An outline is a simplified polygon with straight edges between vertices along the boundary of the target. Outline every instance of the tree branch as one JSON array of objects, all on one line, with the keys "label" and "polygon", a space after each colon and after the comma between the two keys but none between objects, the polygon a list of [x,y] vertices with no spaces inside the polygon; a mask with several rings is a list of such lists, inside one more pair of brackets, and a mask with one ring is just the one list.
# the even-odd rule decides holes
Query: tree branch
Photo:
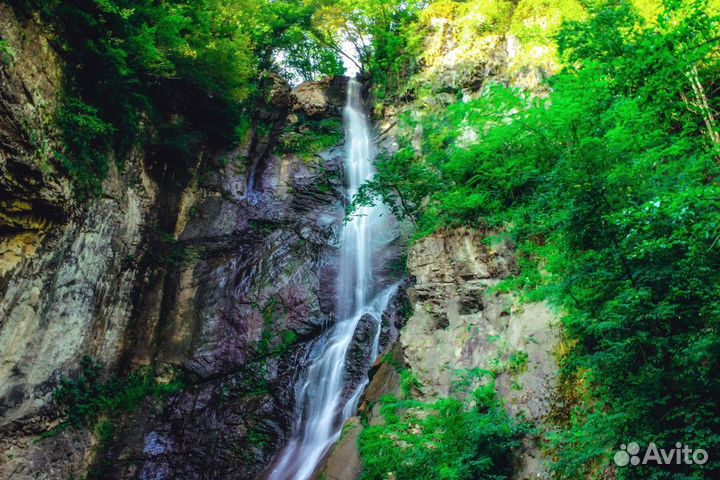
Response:
[{"label": "tree branch", "polygon": [[356,66],[357,66],[360,72],[364,72],[364,67],[360,64],[354,59],[346,53],[339,47],[333,43],[326,41],[319,33],[312,29],[311,33],[316,39],[319,43],[333,50],[346,58],[352,62]]}]

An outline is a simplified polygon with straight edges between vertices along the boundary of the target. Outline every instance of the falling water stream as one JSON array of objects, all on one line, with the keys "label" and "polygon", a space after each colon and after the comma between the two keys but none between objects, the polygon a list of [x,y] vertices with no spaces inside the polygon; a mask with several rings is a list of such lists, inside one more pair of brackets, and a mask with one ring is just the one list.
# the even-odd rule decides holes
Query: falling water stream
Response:
[{"label": "falling water stream", "polygon": [[[304,480],[310,477],[340,434],[343,424],[354,412],[368,379],[357,385],[346,385],[346,356],[359,322],[368,314],[374,323],[375,333],[370,350],[371,361],[378,356],[381,316],[397,287],[380,288],[374,278],[372,258],[382,245],[383,206],[360,207],[342,229],[340,260],[337,283],[336,322],[315,344],[310,355],[310,364],[295,386],[296,404],[296,416],[290,440],[270,469],[269,480]],[[356,80],[349,80],[344,112],[346,159],[345,169],[347,197],[352,198],[363,183],[373,176],[373,149],[369,124],[361,100],[361,86]]]}]

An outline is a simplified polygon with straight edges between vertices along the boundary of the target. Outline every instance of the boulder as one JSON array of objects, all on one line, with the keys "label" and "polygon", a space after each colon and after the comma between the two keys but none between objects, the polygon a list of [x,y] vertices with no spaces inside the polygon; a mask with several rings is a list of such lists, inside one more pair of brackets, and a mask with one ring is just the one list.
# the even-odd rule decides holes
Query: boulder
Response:
[{"label": "boulder", "polygon": [[358,439],[363,428],[358,417],[351,417],[345,424],[341,438],[327,460],[324,479],[329,480],[354,480],[359,478],[361,470],[361,460],[358,445]]},{"label": "boulder", "polygon": [[304,82],[297,86],[292,92],[292,111],[303,113],[309,117],[314,118],[326,118],[341,115],[345,100],[345,96],[346,86],[348,79],[347,77],[332,77],[327,79],[319,81],[310,81]]}]

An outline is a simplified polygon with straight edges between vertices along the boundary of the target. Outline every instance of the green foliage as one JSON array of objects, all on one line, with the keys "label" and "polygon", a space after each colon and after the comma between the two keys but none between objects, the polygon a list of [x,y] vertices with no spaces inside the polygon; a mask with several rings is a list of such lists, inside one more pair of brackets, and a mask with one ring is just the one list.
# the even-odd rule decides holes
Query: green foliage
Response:
[{"label": "green foliage", "polygon": [[255,430],[251,430],[248,434],[247,439],[248,443],[258,448],[263,448],[268,442],[268,435],[263,432]]},{"label": "green foliage", "polygon": [[[262,333],[251,352],[251,356],[247,360],[241,370],[225,379],[219,393],[221,403],[242,397],[265,396],[272,394],[271,386],[268,380],[272,374],[271,370],[272,364],[269,360],[286,354],[297,344],[300,338],[296,331],[281,329],[282,322],[278,319],[283,313],[283,303],[276,298],[272,298],[261,308],[258,304],[253,304],[253,308],[261,315],[263,323]],[[255,441],[251,441],[251,445],[259,445]],[[252,434],[264,435],[261,431]]]},{"label": "green foliage", "polygon": [[313,32],[304,27],[294,26],[285,33],[289,40],[282,49],[287,59],[282,67],[282,71],[285,76],[295,80],[310,80],[315,79],[319,76],[342,76],[346,71],[337,53],[318,41]]},{"label": "green foliage", "polygon": [[[200,147],[224,146],[242,140],[241,134],[246,131],[248,114],[263,96],[261,81],[264,72],[289,66],[298,70],[305,77],[340,73],[340,63],[332,48],[320,43],[312,32],[311,20],[317,7],[300,0],[216,0],[151,2],[135,0],[14,0],[10,3],[23,15],[38,14],[55,29],[57,49],[61,51],[68,67],[68,100],[59,113],[59,123],[63,130],[68,152],[60,156],[60,161],[76,182],[81,194],[97,194],[108,169],[106,157],[112,148],[120,165],[133,147],[147,144],[154,160],[164,162],[181,171],[189,169],[188,157],[197,156]],[[0,45],[0,58],[4,63],[11,59],[12,51],[3,41]]]},{"label": "green foliage", "polygon": [[[576,21],[585,17],[586,12],[582,2],[575,0],[521,0],[514,12],[511,25],[509,29],[510,33],[517,36],[524,48],[539,46],[546,46],[551,42],[552,38],[558,34],[563,25],[563,21]],[[536,21],[542,17],[547,21]]]},{"label": "green foliage", "polygon": [[[373,40],[365,56],[368,76],[373,80],[375,98],[381,102],[402,99],[419,99],[436,103],[435,93],[456,91],[456,84],[475,83],[480,63],[491,54],[486,48],[504,35],[520,42],[509,42],[509,48],[516,49],[508,61],[508,70],[512,73],[555,67],[557,63],[555,38],[563,21],[578,20],[586,15],[585,3],[578,0],[522,0],[518,1],[500,0],[437,0],[426,2],[401,2],[399,6],[392,2],[383,9],[381,18],[376,20],[377,28],[369,28]],[[452,73],[448,72],[450,67],[447,63],[447,54],[452,54]],[[452,85],[448,85],[446,73],[452,75]]]},{"label": "green foliage", "polygon": [[289,125],[280,138],[279,152],[284,153],[291,153],[300,154],[306,160],[311,160],[314,156],[323,151],[342,143],[343,133],[343,129],[341,121],[335,118],[330,118],[314,121],[310,120],[294,125]]},{"label": "green foliage", "polygon": [[164,230],[159,226],[155,226],[151,231],[151,240],[153,244],[153,248],[151,254],[152,259],[161,266],[167,269],[176,269],[183,266],[202,257],[205,249],[202,245],[196,246],[184,244],[177,239],[174,234]]},{"label": "green foliage", "polygon": [[94,448],[96,455],[88,470],[87,474],[83,478],[83,480],[102,480],[111,476],[116,470],[116,465],[105,456],[103,454],[107,449],[111,447],[116,435],[116,427],[112,420],[106,419],[97,423],[94,430],[97,439],[97,443]]},{"label": "green foliage", "polygon": [[299,336],[295,331],[287,330],[278,335],[278,327],[277,318],[282,312],[280,311],[282,307],[274,297],[260,310],[263,320],[263,331],[256,347],[256,353],[260,363],[264,363],[268,357],[280,356],[286,353],[291,347],[297,343]]},{"label": "green foliage", "polygon": [[529,356],[526,352],[522,351],[518,351],[511,354],[507,364],[507,369],[510,374],[514,376],[519,375],[527,371],[528,366]]},{"label": "green foliage", "polygon": [[16,53],[8,43],[7,41],[0,39],[0,65],[4,64],[5,65],[11,65],[16,57]]},{"label": "green foliage", "polygon": [[[148,370],[137,371],[124,378],[113,376],[103,380],[102,376],[103,366],[89,356],[84,356],[81,362],[81,369],[77,376],[61,378],[59,387],[53,392],[54,399],[64,410],[67,416],[65,422],[58,428],[73,427],[71,428],[89,427],[95,424],[101,416],[133,411],[149,396],[161,397],[178,393],[183,387],[182,382],[177,379],[165,384],[156,382],[152,371]],[[108,426],[102,423],[98,426],[101,437],[106,437],[110,435]]]},{"label": "green foliage", "polygon": [[467,403],[452,399],[443,399],[431,404],[410,400],[398,400],[390,397],[383,400],[382,413],[386,421],[384,425],[369,426],[360,435],[359,444],[363,465],[361,476],[362,480],[379,480],[388,478],[390,471],[397,480],[476,480],[489,479],[496,480],[510,478],[512,471],[512,449],[519,446],[522,435],[527,432],[527,426],[511,420],[496,397],[494,385],[490,384],[476,390]]},{"label": "green foliage", "polygon": [[273,338],[274,314],[275,313],[277,300],[273,297],[261,311],[261,313],[263,320],[263,329],[261,338],[258,343],[257,349],[258,353],[261,357],[267,356],[270,351]]},{"label": "green foliage", "polygon": [[[415,222],[423,218],[421,214],[424,208],[425,199],[444,189],[440,177],[433,166],[416,155],[411,147],[405,147],[392,156],[380,154],[376,160],[377,173],[373,179],[362,185],[348,208],[348,215],[352,215],[359,207],[371,205],[376,201],[380,200],[389,206],[394,215],[401,220],[409,219]],[[433,227],[425,226],[426,222],[420,230],[429,233]]]},{"label": "green foliage", "polygon": [[102,445],[109,445],[112,441],[115,435],[115,427],[112,421],[106,419],[102,421],[98,422],[95,428],[95,432],[98,438],[98,442]]},{"label": "green foliage", "polygon": [[111,125],[99,118],[97,109],[73,97],[66,97],[57,112],[57,123],[60,127],[63,134],[64,143],[67,147],[67,153],[63,152],[55,153],[61,163],[68,171],[83,195],[91,195],[101,193],[101,181],[106,177],[109,167],[107,156],[112,134],[116,131]]},{"label": "green foliage", "polygon": [[[457,225],[504,229],[516,243],[522,271],[516,279],[503,285],[539,291],[562,308],[566,351],[561,359],[566,402],[559,409],[556,428],[548,438],[555,456],[554,473],[558,478],[593,477],[610,465],[612,452],[631,440],[670,448],[678,442],[707,450],[711,458],[720,454],[720,423],[717,418],[720,389],[720,299],[720,193],[716,111],[720,106],[716,85],[719,78],[718,21],[705,3],[673,1],[655,5],[659,15],[652,21],[629,2],[593,3],[587,14],[557,26],[559,51],[567,68],[549,81],[551,91],[547,99],[502,86],[488,87],[478,99],[456,103],[443,110],[422,109],[403,121],[403,129],[412,132],[422,126],[422,144],[413,146],[411,137],[402,139],[399,153],[379,159],[378,175],[362,189],[355,204],[383,200],[416,222],[419,236]],[[720,470],[710,462],[702,466],[619,469],[617,478],[715,478]]]},{"label": "green foliage", "polygon": [[380,97],[389,92],[397,92],[402,86],[401,81],[417,69],[417,62],[422,46],[422,36],[411,31],[413,23],[424,2],[416,0],[341,0],[337,1],[314,0],[310,2],[318,7],[313,16],[313,25],[312,34],[322,44],[330,47],[356,66],[360,73],[376,79],[376,96]]},{"label": "green foliage", "polygon": [[407,399],[412,398],[414,391],[418,391],[422,388],[422,384],[412,372],[412,371],[408,369],[404,369],[400,371],[401,380],[400,387],[403,398]]},{"label": "green foliage", "polygon": [[391,366],[396,372],[401,373],[404,368],[401,363],[395,356],[392,351],[385,353],[381,360],[381,363],[385,363]]},{"label": "green foliage", "polygon": [[421,2],[400,2],[389,14],[385,13],[381,23],[376,23],[372,31],[373,39],[373,51],[368,55],[367,72],[374,82],[374,93],[377,98],[382,100],[388,97],[399,97],[406,91],[404,82],[407,78],[418,70],[423,47],[424,32],[417,30],[415,26]]}]

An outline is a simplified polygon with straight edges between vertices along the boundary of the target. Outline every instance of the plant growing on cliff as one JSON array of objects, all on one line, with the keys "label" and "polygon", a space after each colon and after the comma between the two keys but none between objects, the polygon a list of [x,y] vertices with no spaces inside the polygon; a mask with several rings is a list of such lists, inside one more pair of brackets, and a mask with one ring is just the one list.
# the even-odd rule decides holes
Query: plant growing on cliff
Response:
[{"label": "plant growing on cliff", "polygon": [[333,118],[313,121],[305,121],[293,126],[289,125],[281,136],[280,139],[279,151],[283,153],[293,153],[300,154],[304,160],[309,161],[316,155],[321,152],[330,148],[341,144],[343,137],[343,128],[339,119]]},{"label": "plant growing on cliff", "polygon": [[202,245],[189,245],[180,241],[176,238],[175,234],[164,230],[160,225],[154,225],[150,230],[150,238],[153,243],[153,247],[149,254],[150,258],[160,266],[167,269],[178,269],[201,258],[205,253],[205,247]]},{"label": "plant growing on cliff", "polygon": [[81,360],[79,371],[74,375],[61,378],[59,387],[52,393],[54,399],[66,416],[64,421],[54,428],[41,436],[40,440],[56,435],[66,428],[88,428],[94,431],[98,442],[94,445],[95,456],[84,479],[89,480],[99,480],[107,478],[115,471],[116,465],[103,455],[104,451],[111,446],[116,433],[118,414],[131,412],[138,408],[148,397],[163,398],[176,394],[184,388],[184,384],[177,376],[167,383],[157,382],[153,369],[140,369],[124,377],[114,376],[105,377],[103,373],[103,365],[86,354]]},{"label": "plant growing on cliff", "polygon": [[16,53],[12,48],[7,41],[0,39],[0,64],[8,65],[12,64],[16,57]]},{"label": "plant growing on cliff", "polygon": [[[144,369],[134,372],[125,377],[111,376],[103,379],[103,366],[90,356],[84,356],[81,361],[80,368],[76,375],[61,378],[59,387],[52,393],[54,399],[66,415],[66,419],[56,430],[69,427],[73,428],[88,427],[95,425],[99,418],[106,415],[111,416],[119,412],[129,412],[137,408],[148,396],[163,397],[177,393],[184,387],[179,377],[168,383],[158,383],[152,370]],[[108,430],[106,425],[102,430]]]},{"label": "plant growing on cliff", "polygon": [[66,150],[56,153],[56,157],[67,170],[77,186],[81,195],[94,195],[100,193],[102,180],[107,176],[109,165],[108,156],[108,148],[112,141],[112,136],[115,131],[113,126],[99,118],[97,108],[87,104],[76,98],[68,96],[64,99],[57,113],[57,123],[61,130]]},{"label": "plant growing on cliff", "polygon": [[410,369],[401,369],[400,372],[400,387],[403,398],[408,399],[413,397],[413,393],[421,391],[422,387],[422,384],[413,373]]}]

